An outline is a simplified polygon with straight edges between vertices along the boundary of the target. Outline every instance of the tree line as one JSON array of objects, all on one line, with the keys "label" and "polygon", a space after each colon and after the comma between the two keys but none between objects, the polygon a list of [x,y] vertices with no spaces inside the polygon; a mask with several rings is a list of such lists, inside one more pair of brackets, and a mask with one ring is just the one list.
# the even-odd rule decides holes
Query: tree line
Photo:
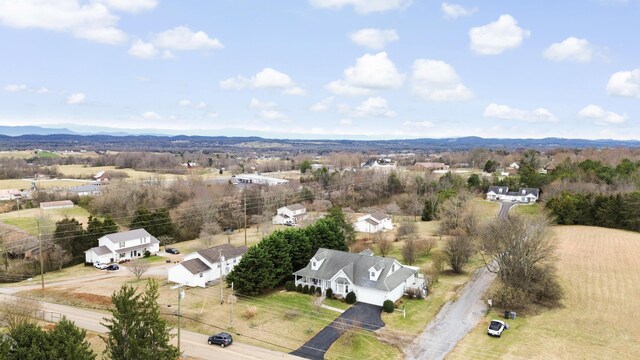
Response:
[{"label": "tree line", "polygon": [[233,283],[234,289],[244,295],[257,295],[282,284],[291,277],[293,272],[306,266],[313,255],[320,248],[325,248],[343,251],[348,251],[348,243],[352,243],[355,239],[355,233],[351,225],[347,223],[341,209],[333,206],[329,211],[328,215],[315,223],[304,228],[292,228],[276,231],[265,237],[257,244],[249,248],[240,261],[227,276],[226,281],[229,286]]},{"label": "tree line", "polygon": [[635,231],[640,231],[640,192],[636,192],[611,195],[597,194],[586,194],[566,192],[562,193],[546,202],[546,210],[547,208],[558,224],[569,225],[587,225],[621,229]]}]

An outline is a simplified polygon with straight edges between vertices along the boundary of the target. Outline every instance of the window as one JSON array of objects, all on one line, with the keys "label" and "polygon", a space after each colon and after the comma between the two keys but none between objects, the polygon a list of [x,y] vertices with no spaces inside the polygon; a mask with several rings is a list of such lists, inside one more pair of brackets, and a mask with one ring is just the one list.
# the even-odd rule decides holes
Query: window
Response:
[{"label": "window", "polygon": [[199,277],[202,278],[203,277],[203,273],[199,273]]},{"label": "window", "polygon": [[372,271],[370,274],[370,276],[372,279],[375,278],[375,272]]},{"label": "window", "polygon": [[316,261],[313,261],[312,264],[312,269],[316,269],[317,267],[317,265]]},{"label": "window", "polygon": [[124,248],[125,246],[125,242],[120,242],[119,245],[120,248]]}]

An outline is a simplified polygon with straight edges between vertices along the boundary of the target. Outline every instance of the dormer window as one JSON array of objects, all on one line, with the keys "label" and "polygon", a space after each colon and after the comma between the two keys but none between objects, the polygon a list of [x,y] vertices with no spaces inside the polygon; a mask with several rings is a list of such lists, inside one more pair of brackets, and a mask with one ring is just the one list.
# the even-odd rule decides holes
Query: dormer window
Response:
[{"label": "dormer window", "polygon": [[372,271],[370,274],[370,276],[372,279],[376,277],[375,274],[376,273]]}]

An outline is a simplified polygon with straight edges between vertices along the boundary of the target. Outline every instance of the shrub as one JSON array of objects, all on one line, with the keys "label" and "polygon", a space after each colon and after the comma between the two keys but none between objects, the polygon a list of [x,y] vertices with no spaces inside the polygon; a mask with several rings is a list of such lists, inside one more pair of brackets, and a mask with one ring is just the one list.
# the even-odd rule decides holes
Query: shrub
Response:
[{"label": "shrub", "polygon": [[295,290],[295,286],[293,281],[286,281],[285,284],[285,290],[288,291],[293,291]]},{"label": "shrub", "polygon": [[414,299],[422,299],[424,298],[422,290],[415,288],[410,288],[406,291],[409,298]]},{"label": "shrub", "polygon": [[517,310],[521,310],[525,308],[529,304],[530,300],[529,294],[525,291],[521,289],[509,286],[503,285],[494,293],[492,299],[494,306],[507,309]]},{"label": "shrub", "polygon": [[257,308],[254,306],[250,306],[243,312],[242,317],[247,320],[251,319],[257,315]]},{"label": "shrub", "polygon": [[327,298],[332,299],[333,297],[333,290],[330,288],[328,288],[325,293],[326,297]]},{"label": "shrub", "polygon": [[308,293],[309,294],[313,295],[315,292],[316,287],[313,285],[312,284],[309,288]]},{"label": "shrub", "polygon": [[308,285],[304,285],[303,290],[302,288],[302,293],[304,294],[308,294],[309,292],[309,287]]},{"label": "shrub", "polygon": [[151,254],[149,250],[146,250],[144,253],[144,258],[147,258],[151,256]]},{"label": "shrub", "polygon": [[352,291],[346,295],[346,299],[345,300],[347,304],[354,304],[357,300],[356,294]]},{"label": "shrub", "polygon": [[392,313],[394,310],[394,305],[393,301],[389,300],[385,300],[383,304],[383,311],[385,311],[387,313]]},{"label": "shrub", "polygon": [[321,287],[317,287],[315,291],[316,295],[319,296],[321,295],[322,291]]},{"label": "shrub", "polygon": [[303,287],[302,284],[298,284],[296,288],[297,293],[298,292],[302,292],[303,291]]},{"label": "shrub", "polygon": [[289,320],[293,319],[301,315],[301,314],[300,310],[296,309],[291,309],[293,310],[289,310],[285,311],[284,317]]}]

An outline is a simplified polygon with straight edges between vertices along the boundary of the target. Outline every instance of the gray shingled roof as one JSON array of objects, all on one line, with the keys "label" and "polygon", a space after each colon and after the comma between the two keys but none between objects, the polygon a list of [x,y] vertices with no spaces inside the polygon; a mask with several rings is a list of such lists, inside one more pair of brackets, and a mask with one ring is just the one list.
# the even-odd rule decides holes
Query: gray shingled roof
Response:
[{"label": "gray shingled roof", "polygon": [[[504,186],[490,186],[488,190],[488,192],[493,192],[496,194],[506,194],[508,191],[508,187]],[[499,191],[499,189],[502,189],[502,192]]]},{"label": "gray shingled roof", "polygon": [[[311,270],[311,262],[304,268],[293,274],[300,276],[306,276],[319,279],[329,280],[337,273],[342,270],[354,285],[388,291],[393,289],[403,282],[410,276],[416,272],[416,270],[402,266],[390,275],[391,267],[396,261],[390,258],[351,253],[340,251],[320,248],[314,256],[315,260],[326,256],[326,258],[317,270]],[[382,272],[376,281],[369,280],[369,271],[372,267],[381,268]]]},{"label": "gray shingled roof", "polygon": [[90,192],[101,191],[101,186],[97,185],[89,184],[91,185],[85,185],[69,188],[69,191],[76,192],[76,193],[83,192]]},{"label": "gray shingled roof", "polygon": [[375,219],[376,220],[381,221],[385,219],[390,218],[389,215],[382,213],[378,212],[374,212],[372,213],[371,214],[371,218]]},{"label": "gray shingled roof", "polygon": [[235,247],[229,244],[222,244],[214,247],[198,251],[197,253],[207,260],[211,264],[219,262],[220,251],[226,259],[233,258],[237,257],[244,254],[247,250],[246,246]]},{"label": "gray shingled roof", "polygon": [[143,238],[146,237],[152,237],[149,244],[160,243],[157,239],[149,234],[145,229],[137,229],[121,232],[104,235],[114,243],[118,243],[120,242]]},{"label": "gray shingled roof", "polygon": [[203,261],[198,258],[193,258],[195,259],[188,260],[181,263],[181,265],[187,269],[187,270],[193,274],[197,274],[207,270],[210,270],[210,267],[203,262]]},{"label": "gray shingled roof", "polygon": [[299,203],[295,203],[297,204],[292,204],[285,207],[291,211],[295,211],[303,209],[305,209],[305,207]]},{"label": "gray shingled roof", "polygon": [[539,189],[537,188],[520,188],[519,190],[521,194],[523,190],[524,192],[525,190],[525,196],[531,194],[535,195],[537,199],[538,196],[539,198]]},{"label": "gray shingled roof", "polygon": [[108,247],[104,246],[100,246],[98,247],[94,247],[90,249],[92,251],[98,255],[99,256],[110,254],[112,254],[112,252]]},{"label": "gray shingled roof", "polygon": [[367,218],[365,219],[364,220],[364,221],[372,225],[379,225],[379,222],[371,218]]}]

